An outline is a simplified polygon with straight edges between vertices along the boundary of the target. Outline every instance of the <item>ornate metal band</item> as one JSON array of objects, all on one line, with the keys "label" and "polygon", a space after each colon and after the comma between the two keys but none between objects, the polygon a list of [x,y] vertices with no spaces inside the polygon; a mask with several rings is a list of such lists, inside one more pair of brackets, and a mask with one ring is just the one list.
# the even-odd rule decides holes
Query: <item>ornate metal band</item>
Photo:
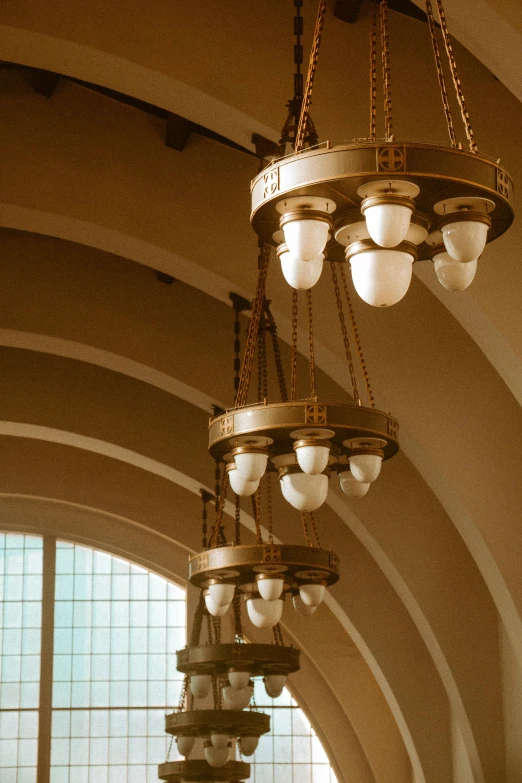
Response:
[{"label": "ornate metal band", "polygon": [[[416,208],[428,215],[432,222],[432,229],[436,228],[439,218],[433,211],[434,204],[444,198],[477,196],[490,198],[495,204],[489,236],[489,242],[505,232],[513,221],[513,183],[508,172],[493,159],[461,150],[434,145],[395,142],[391,143],[328,146],[308,151],[274,161],[252,181],[252,224],[255,230],[266,242],[274,244],[272,236],[279,228],[280,213],[276,209],[276,204],[286,196],[316,196],[334,200],[338,206],[334,214],[337,220],[346,211],[359,206],[361,202],[356,190],[370,180],[402,179],[418,184],[421,193],[415,200]],[[328,255],[331,260],[344,261],[343,250],[333,239],[328,246]]]},{"label": "ornate metal band", "polygon": [[205,760],[191,759],[182,761],[167,762],[158,766],[158,778],[169,783],[209,783],[213,781],[232,781],[236,783],[247,780],[250,776],[250,765],[246,763],[237,761],[230,761],[224,766],[217,768],[211,767]]},{"label": "ornate metal band", "polygon": [[206,645],[197,647],[187,647],[177,652],[177,670],[183,673],[194,674],[205,674],[209,673],[224,674],[228,672],[230,668],[243,668],[255,676],[262,676],[272,674],[282,674],[286,675],[299,670],[300,650],[296,648],[271,644],[229,643],[231,644]]},{"label": "ornate metal band", "polygon": [[191,710],[193,711],[174,712],[165,717],[165,731],[175,736],[179,735],[186,736],[208,736],[210,732],[225,733],[235,737],[248,736],[259,736],[270,731],[270,716],[260,712],[225,710]]},{"label": "ornate metal band", "polygon": [[305,429],[326,428],[334,433],[329,439],[342,452],[347,450],[342,446],[346,440],[366,437],[379,438],[385,441],[384,452],[384,459],[392,457],[399,449],[397,438],[398,422],[390,415],[378,410],[347,403],[315,403],[309,400],[267,404],[261,403],[230,409],[210,420],[209,431],[209,450],[214,458],[219,459],[239,446],[248,446],[248,440],[245,436],[270,438],[275,443],[268,447],[271,456],[292,452],[295,440],[292,436],[293,432]]},{"label": "ornate metal band", "polygon": [[199,587],[205,587],[211,578],[234,582],[239,585],[252,582],[255,578],[256,573],[275,573],[283,575],[288,589],[298,588],[300,582],[308,582],[312,579],[320,579],[330,586],[339,580],[339,559],[333,552],[313,547],[294,545],[262,544],[260,545],[230,545],[211,548],[191,557],[189,561],[189,578],[191,583]]}]

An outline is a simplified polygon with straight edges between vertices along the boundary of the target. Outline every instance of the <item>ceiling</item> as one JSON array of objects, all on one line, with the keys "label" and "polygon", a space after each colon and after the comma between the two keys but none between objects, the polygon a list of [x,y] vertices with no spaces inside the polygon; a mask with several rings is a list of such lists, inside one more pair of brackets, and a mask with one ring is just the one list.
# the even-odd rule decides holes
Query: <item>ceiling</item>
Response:
[{"label": "ceiling", "polygon": [[[71,3],[4,0],[0,12],[0,38],[3,62],[19,65],[0,69],[2,176],[0,180],[0,440],[0,514],[3,526],[45,529],[117,551],[182,582],[187,552],[199,548],[200,487],[213,488],[213,467],[206,455],[206,426],[211,405],[232,403],[233,318],[228,292],[254,296],[257,243],[249,224],[249,184],[259,165],[254,156],[194,132],[180,153],[165,145],[165,113],[178,115],[253,152],[252,133],[277,141],[292,83],[292,2],[183,2],[163,0]],[[454,295],[435,285],[429,264],[417,264],[411,290],[399,305],[382,311],[354,302],[378,406],[399,418],[402,449],[364,500],[352,501],[332,490],[319,520],[323,543],[341,556],[342,579],[312,622],[285,613],[285,630],[305,652],[303,670],[294,680],[295,694],[313,719],[342,783],[515,783],[522,780],[522,497],[522,317],[521,224],[518,218],[509,233],[486,249],[472,287]],[[447,17],[458,39],[455,50],[480,151],[503,160],[516,182],[522,182],[521,8],[516,0],[447,0]],[[364,4],[355,26],[334,18],[330,2],[311,112],[321,138],[350,139],[366,135],[368,13]],[[426,24],[390,12],[396,136],[445,144],[445,128]],[[349,384],[331,292],[325,276],[314,290],[319,390],[339,396]],[[269,292],[289,366],[291,295],[274,262],[269,277]],[[276,534],[285,541],[298,534],[297,522],[276,499]],[[35,92],[32,68],[73,77],[55,80],[49,97]],[[104,87],[162,110],[157,113],[74,81]],[[316,3],[305,0],[305,46],[309,45]],[[170,285],[157,279],[157,270],[176,278]]]}]

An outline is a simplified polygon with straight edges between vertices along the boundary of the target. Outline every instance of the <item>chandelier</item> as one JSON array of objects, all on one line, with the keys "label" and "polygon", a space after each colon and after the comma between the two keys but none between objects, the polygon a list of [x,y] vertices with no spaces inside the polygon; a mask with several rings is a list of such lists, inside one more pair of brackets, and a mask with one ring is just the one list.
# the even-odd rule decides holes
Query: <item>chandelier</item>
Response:
[{"label": "chandelier", "polygon": [[[487,243],[504,233],[513,222],[513,183],[508,173],[497,160],[478,153],[447,27],[442,0],[435,0],[441,34],[469,148],[467,152],[457,140],[431,0],[425,2],[435,63],[451,146],[396,141],[393,130],[387,0],[371,0],[370,49],[370,126],[368,138],[337,146],[328,142],[304,149],[305,143],[314,143],[317,137],[309,116],[309,111],[326,11],[326,0],[320,0],[308,74],[292,154],[275,159],[252,181],[252,225],[262,241],[276,246],[283,274],[293,288],[307,290],[318,281],[325,261],[349,263],[354,287],[362,299],[373,306],[392,306],[404,297],[411,281],[413,262],[431,259],[438,280],[448,291],[463,291],[474,279],[478,261]],[[384,138],[377,139],[377,16],[379,20],[382,69]]]}]

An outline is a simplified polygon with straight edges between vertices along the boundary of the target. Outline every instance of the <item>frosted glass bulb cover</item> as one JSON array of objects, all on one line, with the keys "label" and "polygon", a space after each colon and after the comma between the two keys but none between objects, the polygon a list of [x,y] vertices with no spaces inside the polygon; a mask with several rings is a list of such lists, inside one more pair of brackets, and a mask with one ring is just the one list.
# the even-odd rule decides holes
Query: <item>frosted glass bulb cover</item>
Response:
[{"label": "frosted glass bulb cover", "polygon": [[205,758],[209,765],[214,768],[218,768],[226,765],[229,759],[230,753],[230,748],[227,746],[223,748],[216,748],[211,744],[205,745],[204,752]]},{"label": "frosted glass bulb cover", "polygon": [[361,252],[354,255],[350,258],[350,263],[353,283],[360,297],[369,304],[378,307],[391,306],[401,300],[408,290],[412,276],[413,256],[406,252],[386,249],[375,249]]},{"label": "frosted glass bulb cover", "polygon": [[235,585],[226,583],[215,583],[208,586],[209,596],[216,605],[221,606],[228,606],[233,599],[235,591]]},{"label": "frosted glass bulb cover", "polygon": [[257,628],[271,628],[276,625],[280,621],[282,614],[284,602],[280,599],[271,601],[267,601],[262,598],[248,598],[246,602],[249,619]]},{"label": "frosted glass bulb cover", "polygon": [[317,584],[304,584],[306,585],[301,585],[299,589],[301,598],[304,604],[308,606],[319,606],[322,602],[324,598],[326,588],[325,585]]},{"label": "frosted glass bulb cover", "polygon": [[317,475],[322,473],[328,465],[330,450],[328,446],[320,445],[303,445],[295,449],[297,460],[303,472],[310,475]]},{"label": "frosted glass bulb cover", "polygon": [[247,497],[253,495],[257,490],[259,486],[259,481],[246,481],[242,475],[235,466],[228,471],[228,476],[231,487],[234,493],[241,497]]},{"label": "frosted glass bulb cover", "polygon": [[464,263],[453,259],[446,251],[437,255],[433,259],[435,272],[439,281],[447,290],[454,291],[461,291],[466,289],[471,283],[475,276],[477,268],[477,260]]},{"label": "frosted glass bulb cover", "polygon": [[192,751],[194,747],[196,738],[192,736],[179,736],[175,738],[178,751],[183,757],[188,757]]},{"label": "frosted glass bulb cover", "polygon": [[280,696],[286,683],[287,677],[284,675],[267,675],[264,679],[264,683],[267,694],[270,698],[276,698]]},{"label": "frosted glass bulb cover", "polygon": [[409,229],[412,214],[412,210],[408,207],[400,204],[386,203],[371,206],[365,209],[364,214],[368,231],[371,237],[380,247],[387,248],[392,248],[403,242]]},{"label": "frosted glass bulb cover", "polygon": [[245,756],[250,756],[254,753],[257,748],[259,741],[259,737],[255,736],[244,736],[240,738],[239,744],[241,753]]},{"label": "frosted glass bulb cover", "polygon": [[354,479],[363,483],[371,483],[377,478],[380,472],[382,463],[382,456],[371,454],[358,454],[349,457],[350,470]]},{"label": "frosted glass bulb cover", "polygon": [[219,605],[215,603],[213,599],[210,594],[205,594],[205,604],[208,611],[212,616],[216,617],[220,617],[224,616],[227,612],[229,608],[230,604]]},{"label": "frosted glass bulb cover", "polygon": [[245,709],[249,705],[253,692],[253,686],[248,686],[242,689],[236,689],[229,685],[222,688],[223,702],[226,709],[237,710]]},{"label": "frosted glass bulb cover", "polygon": [[304,603],[300,595],[294,595],[293,598],[293,603],[295,611],[300,615],[306,617],[310,616],[314,614],[318,606],[312,605],[310,606]]},{"label": "frosted glass bulb cover", "polygon": [[340,483],[342,491],[348,496],[358,498],[363,497],[368,491],[370,484],[361,482],[356,480],[349,470],[339,473]]},{"label": "frosted glass bulb cover", "polygon": [[210,692],[212,681],[211,675],[201,674],[191,675],[190,680],[190,688],[191,692],[195,698],[206,698]]},{"label": "frosted glass bulb cover", "polygon": [[268,454],[260,452],[251,452],[243,451],[243,452],[235,454],[234,459],[237,470],[245,481],[251,482],[255,482],[260,480],[264,474],[266,469],[268,458]]},{"label": "frosted glass bulb cover", "polygon": [[327,474],[311,475],[299,472],[285,473],[281,478],[280,482],[282,493],[286,500],[297,510],[309,512],[317,510],[324,502],[326,498],[328,490],[328,478]]},{"label": "frosted glass bulb cover", "polygon": [[210,739],[211,743],[214,748],[223,748],[227,747],[230,740],[230,736],[226,734],[214,733],[210,735]]},{"label": "frosted glass bulb cover", "polygon": [[228,675],[228,679],[230,684],[234,689],[239,690],[246,688],[249,684],[251,676],[251,673],[247,671],[229,671]]},{"label": "frosted glass bulb cover", "polygon": [[257,588],[262,598],[268,601],[274,601],[280,598],[284,587],[284,579],[277,577],[271,577],[269,578],[264,578],[256,580]]},{"label": "frosted glass bulb cover", "polygon": [[288,252],[280,255],[281,267],[285,279],[290,286],[297,290],[307,290],[313,287],[318,281],[322,273],[324,257],[322,254],[315,258],[309,261],[303,261],[296,258]]},{"label": "frosted glass bulb cover", "polygon": [[301,218],[285,223],[283,227],[285,242],[291,255],[301,261],[312,261],[322,254],[328,240],[329,230],[329,223],[322,220]]},{"label": "frosted glass bulb cover", "polygon": [[488,229],[488,225],[482,222],[470,220],[448,223],[442,227],[442,234],[445,247],[450,256],[455,260],[464,263],[469,263],[475,261],[482,253],[486,245]]}]

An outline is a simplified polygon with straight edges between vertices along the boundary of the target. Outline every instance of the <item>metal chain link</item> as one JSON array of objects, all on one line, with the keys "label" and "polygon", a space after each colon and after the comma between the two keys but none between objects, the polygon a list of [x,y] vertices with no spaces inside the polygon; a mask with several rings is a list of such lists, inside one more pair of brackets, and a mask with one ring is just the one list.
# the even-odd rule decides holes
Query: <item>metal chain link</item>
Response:
[{"label": "metal chain link", "polygon": [[352,329],[360,363],[370,407],[375,408],[375,402],[370,382],[369,376],[356,321],[348,288],[345,271],[345,265],[340,264],[340,273],[352,326]]},{"label": "metal chain link", "polygon": [[307,79],[305,87],[295,142],[295,152],[298,153],[303,147],[306,135],[310,106],[321,40],[327,7],[327,0],[320,0],[319,5],[308,69]]},{"label": "metal chain link", "polygon": [[301,512],[301,518],[306,546],[311,547],[312,543],[310,539],[307,520],[305,512]]},{"label": "metal chain link", "polygon": [[217,509],[216,520],[209,543],[210,547],[217,545],[219,540],[223,517],[227,491],[229,482],[228,477],[228,473],[225,471],[222,476],[220,489],[217,504]]},{"label": "metal chain link", "polygon": [[273,524],[272,501],[272,493],[271,474],[267,471],[264,477],[266,493],[267,515],[267,519],[268,539],[270,544],[273,544],[274,540],[273,531]]},{"label": "metal chain link", "polygon": [[284,371],[276,322],[271,311],[269,302],[267,300],[265,312],[268,324],[268,330],[272,340],[273,349],[276,368],[281,399],[284,402],[288,400],[288,395]]},{"label": "metal chain link", "polygon": [[440,23],[448,59],[458,101],[471,153],[477,153],[478,149],[474,138],[474,134],[467,109],[460,79],[458,74],[456,62],[451,43],[443,6],[442,0],[436,0]]},{"label": "metal chain link", "polygon": [[273,632],[275,644],[279,646],[283,646],[284,644],[281,627],[279,623],[277,623],[273,628]]},{"label": "metal chain link", "polygon": [[251,497],[252,506],[256,529],[256,544],[263,544],[262,536],[261,525],[261,517],[260,494],[260,489],[258,488],[257,490]]},{"label": "metal chain link", "polygon": [[428,20],[430,34],[439,84],[446,121],[447,123],[451,146],[455,148],[458,147],[451,109],[449,101],[444,73],[437,36],[432,4],[431,0],[426,0],[426,9]]},{"label": "metal chain link", "polygon": [[235,545],[237,546],[241,544],[241,524],[240,520],[241,516],[240,502],[240,498],[237,494],[235,497]]},{"label": "metal chain link", "polygon": [[306,290],[307,300],[308,322],[309,352],[309,363],[310,385],[310,396],[313,401],[317,401],[316,379],[315,364],[315,351],[313,329],[312,295],[311,289]]},{"label": "metal chain link", "polygon": [[334,289],[337,305],[343,340],[346,355],[349,367],[353,393],[354,398],[357,404],[361,404],[357,383],[353,361],[344,314],[343,306],[337,273],[337,263],[331,262],[330,264]]},{"label": "metal chain link", "polygon": [[268,394],[267,368],[266,345],[266,335],[265,316],[263,311],[261,316],[259,326],[257,338],[257,352],[258,356],[257,379],[257,401],[260,402],[267,398]]},{"label": "metal chain link", "polygon": [[388,142],[393,141],[392,98],[391,95],[391,75],[388,28],[388,7],[387,0],[381,0],[380,5],[380,20],[383,78],[384,106],[385,122],[385,140]]},{"label": "metal chain link", "polygon": [[314,515],[311,511],[309,514],[309,516],[313,531],[315,540],[315,543],[316,547],[320,548],[321,546],[317,528]]},{"label": "metal chain link", "polygon": [[244,642],[242,627],[241,616],[241,596],[237,590],[236,591],[233,601],[234,622],[235,630],[235,640],[238,644]]},{"label": "metal chain link", "polygon": [[375,143],[376,139],[376,132],[377,110],[376,104],[377,98],[377,86],[376,82],[377,76],[376,53],[377,27],[377,11],[376,0],[371,0],[370,42],[370,141]]},{"label": "metal chain link", "polygon": [[298,295],[297,290],[292,289],[292,326],[291,349],[291,400],[296,400],[297,388],[297,340],[298,318]]}]

